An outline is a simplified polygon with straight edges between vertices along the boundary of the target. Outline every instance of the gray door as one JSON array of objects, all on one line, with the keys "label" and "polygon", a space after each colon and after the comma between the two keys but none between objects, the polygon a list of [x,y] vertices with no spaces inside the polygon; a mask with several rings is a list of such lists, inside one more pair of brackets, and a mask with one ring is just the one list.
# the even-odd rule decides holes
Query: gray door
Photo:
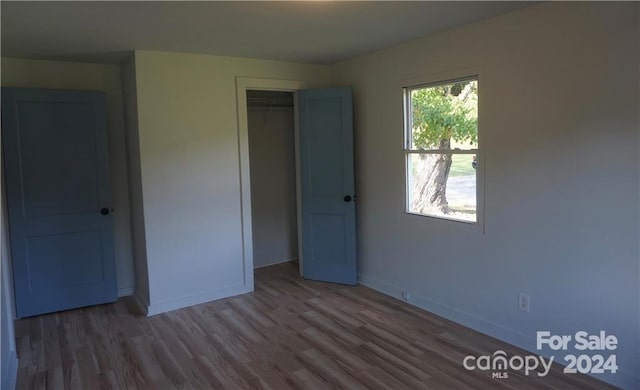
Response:
[{"label": "gray door", "polygon": [[107,144],[104,95],[98,92],[84,92],[29,89],[2,88],[2,140],[5,163],[6,188],[17,317],[23,317],[113,301],[117,299],[117,291],[112,236],[112,220],[108,177]]},{"label": "gray door", "polygon": [[352,98],[351,88],[342,87],[298,91],[299,111],[301,186],[303,276],[310,279],[352,285],[357,283],[356,244],[356,220],[353,137]]}]

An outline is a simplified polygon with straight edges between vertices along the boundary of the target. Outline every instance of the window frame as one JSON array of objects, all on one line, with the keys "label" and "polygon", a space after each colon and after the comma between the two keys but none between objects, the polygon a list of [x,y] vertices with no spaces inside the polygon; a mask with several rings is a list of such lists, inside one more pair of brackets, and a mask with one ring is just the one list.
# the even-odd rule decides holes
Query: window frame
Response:
[{"label": "window frame", "polygon": [[[403,129],[402,133],[403,137],[402,143],[405,174],[404,187],[404,213],[411,216],[424,217],[442,221],[458,222],[463,225],[478,227],[484,231],[484,185],[484,164],[481,146],[480,118],[481,106],[479,102],[483,101],[478,97],[478,129],[476,149],[412,149],[412,126],[411,91],[466,81],[476,81],[478,85],[478,95],[480,91],[480,74],[470,72],[463,76],[446,78],[442,77],[433,80],[436,81],[406,83],[402,88],[403,114]],[[438,215],[418,213],[410,210],[410,190],[412,182],[409,157],[413,154],[443,154],[476,155],[477,166],[476,170],[476,215],[475,222],[459,218]]]}]

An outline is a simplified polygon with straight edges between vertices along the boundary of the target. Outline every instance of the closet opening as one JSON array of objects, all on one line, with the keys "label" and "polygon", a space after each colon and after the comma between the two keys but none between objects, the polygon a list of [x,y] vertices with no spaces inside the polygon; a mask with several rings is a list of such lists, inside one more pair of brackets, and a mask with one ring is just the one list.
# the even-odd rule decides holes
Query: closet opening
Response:
[{"label": "closet opening", "polygon": [[277,264],[298,261],[298,222],[297,201],[294,92],[267,90],[246,90],[251,198],[251,219],[254,269]]}]

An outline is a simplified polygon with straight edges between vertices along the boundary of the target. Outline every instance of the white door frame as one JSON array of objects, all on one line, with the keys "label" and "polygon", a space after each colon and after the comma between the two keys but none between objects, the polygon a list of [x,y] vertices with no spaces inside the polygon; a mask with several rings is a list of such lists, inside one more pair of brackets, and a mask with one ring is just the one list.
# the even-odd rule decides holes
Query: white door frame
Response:
[{"label": "white door frame", "polygon": [[300,179],[300,170],[298,114],[295,96],[298,90],[309,88],[309,83],[304,81],[276,79],[271,79],[244,77],[236,77],[238,128],[238,133],[240,164],[240,180],[243,252],[245,280],[253,292],[254,286],[253,275],[254,271],[253,261],[252,213],[251,206],[250,163],[248,129],[247,101],[246,94],[247,90],[263,90],[286,91],[294,93],[294,132],[296,179],[296,201],[297,215],[299,272],[302,276],[303,257],[302,252],[301,194]]}]

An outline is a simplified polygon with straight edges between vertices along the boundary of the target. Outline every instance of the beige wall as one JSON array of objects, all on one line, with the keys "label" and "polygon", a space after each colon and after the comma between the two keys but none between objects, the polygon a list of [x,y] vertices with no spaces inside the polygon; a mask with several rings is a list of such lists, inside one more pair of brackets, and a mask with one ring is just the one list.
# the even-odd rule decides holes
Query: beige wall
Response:
[{"label": "beige wall", "polygon": [[113,216],[114,228],[114,244],[117,272],[119,295],[131,295],[134,285],[134,276],[132,259],[129,208],[129,195],[127,179],[127,164],[125,150],[122,92],[119,66],[112,65],[49,61],[2,58],[1,67],[1,85],[8,87],[43,88],[55,89],[103,91],[106,96],[106,109],[109,149],[110,180],[114,212]]},{"label": "beige wall", "polygon": [[150,313],[156,313],[250,290],[245,274],[242,237],[242,222],[237,105],[236,100],[236,76],[310,81],[314,85],[327,85],[329,73],[328,67],[259,60],[201,55],[137,51],[135,55],[140,159],[149,283]]},{"label": "beige wall", "polygon": [[248,118],[251,182],[251,204],[253,243],[253,262],[255,268],[291,260],[298,258],[297,231],[296,178],[294,132],[294,115],[293,108],[278,108],[250,107],[247,114]]},{"label": "beige wall", "polygon": [[[356,140],[360,279],[364,283],[400,298],[402,290],[410,291],[413,303],[481,331],[534,351],[537,329],[565,335],[579,330],[604,331],[618,336],[621,346],[616,350],[620,372],[604,378],[630,388],[637,388],[640,344],[639,336],[638,169],[638,3],[547,3],[340,63],[334,70],[341,83],[354,86]],[[470,225],[404,214],[404,159],[402,149],[402,86],[479,72],[479,121],[481,160],[484,176],[484,231]],[[518,292],[531,294],[531,313],[517,310]]]}]

